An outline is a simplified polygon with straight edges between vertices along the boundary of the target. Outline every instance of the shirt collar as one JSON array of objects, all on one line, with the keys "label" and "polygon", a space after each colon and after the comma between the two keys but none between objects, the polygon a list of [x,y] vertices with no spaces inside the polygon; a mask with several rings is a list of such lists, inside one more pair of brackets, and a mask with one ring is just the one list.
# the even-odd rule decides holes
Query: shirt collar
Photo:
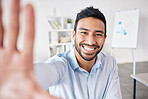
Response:
[{"label": "shirt collar", "polygon": [[97,56],[97,58],[95,63],[92,68],[92,70],[97,70],[99,67],[101,70],[102,64],[102,60],[101,62],[102,58],[102,54],[101,56],[102,52],[100,52]]},{"label": "shirt collar", "polygon": [[[70,53],[69,56],[70,54],[69,58],[70,62],[69,60],[71,66],[73,70],[75,70],[79,68],[79,65],[76,59],[75,54],[75,48],[73,48]],[[101,63],[102,65],[101,60],[101,58],[102,54],[101,56],[102,52],[100,52],[97,56],[96,62],[95,63],[93,67],[92,66],[92,70],[97,70],[99,67],[101,70]]]},{"label": "shirt collar", "polygon": [[75,48],[73,48],[70,53],[69,56],[70,54],[69,58],[70,56],[70,63],[73,70],[77,69],[78,67],[79,69],[79,66],[75,56]]}]

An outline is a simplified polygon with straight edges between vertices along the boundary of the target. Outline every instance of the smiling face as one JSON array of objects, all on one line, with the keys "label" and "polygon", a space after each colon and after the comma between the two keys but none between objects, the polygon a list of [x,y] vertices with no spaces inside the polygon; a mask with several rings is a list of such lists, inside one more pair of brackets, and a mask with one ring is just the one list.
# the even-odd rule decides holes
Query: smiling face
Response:
[{"label": "smiling face", "polygon": [[78,21],[77,27],[76,31],[73,32],[73,39],[75,42],[75,52],[77,59],[80,59],[81,58],[87,61],[92,61],[90,60],[96,59],[96,55],[100,52],[103,47],[106,37],[105,35],[104,37],[105,31],[105,27],[104,23],[100,20],[96,18],[90,17],[86,17],[88,18],[84,18]]}]

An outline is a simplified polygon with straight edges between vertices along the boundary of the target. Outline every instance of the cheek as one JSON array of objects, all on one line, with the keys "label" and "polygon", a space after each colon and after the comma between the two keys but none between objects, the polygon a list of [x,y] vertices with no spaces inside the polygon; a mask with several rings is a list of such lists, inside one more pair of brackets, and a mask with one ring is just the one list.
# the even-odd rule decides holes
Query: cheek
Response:
[{"label": "cheek", "polygon": [[97,44],[98,42],[98,45],[103,46],[105,42],[105,40],[103,39],[99,39],[101,40],[98,40]]},{"label": "cheek", "polygon": [[76,39],[77,42],[81,42],[85,40],[85,37],[83,37],[79,35],[77,35],[75,39]]}]

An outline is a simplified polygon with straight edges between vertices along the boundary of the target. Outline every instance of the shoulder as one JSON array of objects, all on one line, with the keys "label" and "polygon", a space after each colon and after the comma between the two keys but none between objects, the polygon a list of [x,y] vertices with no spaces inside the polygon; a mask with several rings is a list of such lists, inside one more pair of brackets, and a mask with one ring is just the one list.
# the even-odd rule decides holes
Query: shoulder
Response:
[{"label": "shoulder", "polygon": [[49,58],[45,63],[66,63],[67,62],[66,55],[69,53],[67,52],[63,52],[65,53],[61,53]]},{"label": "shoulder", "polygon": [[69,51],[67,52],[63,52],[65,53],[58,54],[48,59],[45,63],[46,63],[57,68],[62,68],[66,69],[67,68],[69,64],[67,58],[66,58],[68,53],[69,53]]},{"label": "shoulder", "polygon": [[99,57],[100,57],[102,61],[116,61],[116,59],[112,56],[108,54],[101,52],[99,53]]},{"label": "shoulder", "polygon": [[116,59],[112,56],[108,54],[106,54],[102,52],[99,53],[99,58],[101,59],[101,63],[103,67],[105,67],[109,69],[113,69],[117,68],[117,66]]}]

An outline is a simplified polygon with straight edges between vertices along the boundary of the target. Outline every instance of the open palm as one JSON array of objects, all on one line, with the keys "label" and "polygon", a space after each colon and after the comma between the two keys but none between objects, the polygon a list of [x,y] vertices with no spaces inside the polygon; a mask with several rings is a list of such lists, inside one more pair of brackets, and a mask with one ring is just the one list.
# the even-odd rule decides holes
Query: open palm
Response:
[{"label": "open palm", "polygon": [[[57,99],[43,92],[37,83],[34,75],[33,66],[33,54],[34,36],[35,32],[34,11],[32,5],[28,4],[26,7],[26,13],[24,37],[23,50],[21,51],[18,50],[17,45],[17,40],[19,32],[19,9],[20,11],[19,2],[21,1],[17,0],[11,0],[10,10],[8,22],[8,27],[5,28],[5,34],[2,22],[2,15],[1,0],[0,1],[0,99]],[[4,35],[8,36],[6,38],[7,44],[8,45],[4,46]]]}]

